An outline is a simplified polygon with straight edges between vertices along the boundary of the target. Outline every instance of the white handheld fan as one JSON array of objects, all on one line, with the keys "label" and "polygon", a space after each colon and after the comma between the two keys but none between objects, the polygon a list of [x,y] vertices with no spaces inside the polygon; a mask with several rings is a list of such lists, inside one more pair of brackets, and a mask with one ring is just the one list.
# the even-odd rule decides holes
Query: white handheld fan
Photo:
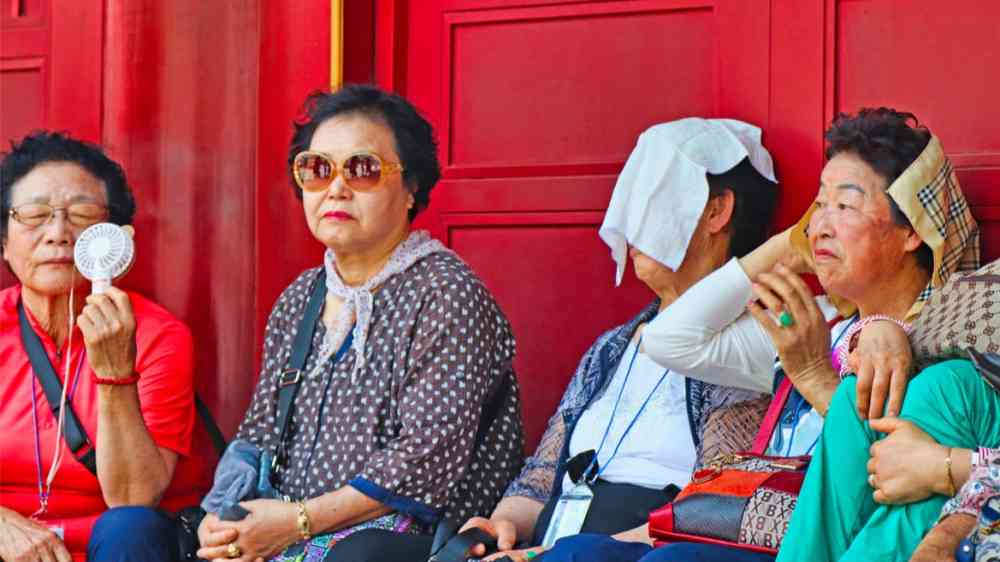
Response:
[{"label": "white handheld fan", "polygon": [[122,276],[130,270],[135,258],[135,247],[132,237],[120,226],[110,223],[98,223],[84,230],[75,243],[74,254],[75,265],[82,275],[92,282],[92,294],[104,293],[111,285],[111,281]]}]

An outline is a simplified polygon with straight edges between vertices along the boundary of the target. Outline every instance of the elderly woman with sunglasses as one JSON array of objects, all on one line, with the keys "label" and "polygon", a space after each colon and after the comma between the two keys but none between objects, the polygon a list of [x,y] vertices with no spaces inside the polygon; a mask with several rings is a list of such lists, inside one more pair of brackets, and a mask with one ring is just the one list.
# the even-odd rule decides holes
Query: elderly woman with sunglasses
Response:
[{"label": "elderly woman with sunglasses", "polygon": [[[123,170],[97,147],[57,133],[38,132],[14,144],[0,165],[0,190],[3,257],[17,283],[0,292],[0,426],[0,559],[7,561],[136,560],[147,562],[172,562],[169,551],[177,548],[174,521],[153,507],[171,511],[195,503],[203,492],[203,465],[190,455],[195,415],[192,367],[192,337],[187,327],[156,304],[137,294],[110,287],[105,293],[90,295],[90,284],[74,269],[74,245],[84,229],[102,221],[130,225],[136,206]],[[86,442],[77,427],[90,438]]]},{"label": "elderly woman with sunglasses", "polygon": [[[431,546],[430,532],[443,516],[457,521],[488,512],[519,468],[523,442],[517,383],[512,366],[515,348],[510,325],[484,284],[459,257],[422,231],[411,230],[411,221],[426,205],[440,174],[432,128],[405,99],[371,87],[349,86],[334,93],[315,93],[306,100],[304,120],[297,122],[289,153],[289,171],[311,233],[326,249],[323,265],[301,273],[274,304],[266,329],[261,372],[251,404],[236,436],[266,452],[275,452],[274,488],[286,500],[256,499],[239,504],[250,514],[238,521],[224,521],[215,513],[208,514],[199,529],[202,559],[342,560],[352,562],[427,559]],[[298,384],[286,430],[278,429],[279,394],[289,384]],[[307,335],[303,366],[291,368],[295,337],[302,331]]]}]

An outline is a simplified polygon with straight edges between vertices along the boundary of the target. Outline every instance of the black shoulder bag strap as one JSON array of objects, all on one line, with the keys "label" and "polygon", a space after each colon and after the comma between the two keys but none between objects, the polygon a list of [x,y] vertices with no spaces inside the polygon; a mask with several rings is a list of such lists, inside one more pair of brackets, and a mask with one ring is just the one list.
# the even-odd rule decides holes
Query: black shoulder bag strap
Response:
[{"label": "black shoulder bag strap", "polygon": [[[22,342],[27,352],[35,375],[41,385],[54,416],[58,421],[62,390],[62,386],[38,336],[31,327],[22,303],[18,301],[18,310]],[[69,402],[67,402],[64,419],[65,425],[65,440],[75,458],[89,471],[96,476],[96,451]]]},{"label": "black shoulder bag strap", "polygon": [[[279,468],[285,463],[286,440],[290,422],[292,406],[300,385],[306,361],[311,350],[314,330],[323,308],[327,292],[325,280],[325,273],[321,270],[314,283],[310,297],[297,331],[288,368],[282,371],[278,377],[279,394],[275,419],[279,432],[278,442],[275,447],[272,462],[272,481]],[[338,358],[350,343],[350,333],[338,354]]]},{"label": "black shoulder bag strap", "polygon": [[197,414],[201,419],[212,443],[215,451],[219,458],[221,459],[227,447],[227,441],[224,435],[207,406],[197,393],[195,395],[195,406]]}]

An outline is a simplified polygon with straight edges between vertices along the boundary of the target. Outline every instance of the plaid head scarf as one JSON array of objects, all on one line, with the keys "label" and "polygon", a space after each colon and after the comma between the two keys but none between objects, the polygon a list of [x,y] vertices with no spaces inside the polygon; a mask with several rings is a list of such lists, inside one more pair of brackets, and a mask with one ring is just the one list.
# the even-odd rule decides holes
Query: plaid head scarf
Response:
[{"label": "plaid head scarf", "polygon": [[[979,227],[970,210],[951,163],[945,154],[938,138],[933,135],[921,155],[887,188],[887,194],[897,204],[923,242],[929,246],[933,255],[933,269],[930,281],[908,312],[905,321],[910,322],[917,316],[935,289],[941,288],[953,273],[973,270],[979,268],[980,258]],[[807,227],[815,207],[814,203],[792,231],[792,244],[812,265],[812,254],[807,235]],[[857,306],[844,299],[829,295],[843,315],[853,314]]]}]

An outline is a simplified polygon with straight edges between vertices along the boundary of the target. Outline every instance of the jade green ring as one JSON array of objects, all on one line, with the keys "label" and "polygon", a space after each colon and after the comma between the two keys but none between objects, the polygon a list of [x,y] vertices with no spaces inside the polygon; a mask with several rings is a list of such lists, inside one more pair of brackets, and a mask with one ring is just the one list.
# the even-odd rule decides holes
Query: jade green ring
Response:
[{"label": "jade green ring", "polygon": [[782,327],[790,327],[795,324],[795,320],[793,316],[787,311],[783,311],[779,317],[779,322]]},{"label": "jade green ring", "polygon": [[525,558],[529,560],[530,560],[534,559],[537,555],[538,554],[534,551],[529,551],[525,553]]}]

